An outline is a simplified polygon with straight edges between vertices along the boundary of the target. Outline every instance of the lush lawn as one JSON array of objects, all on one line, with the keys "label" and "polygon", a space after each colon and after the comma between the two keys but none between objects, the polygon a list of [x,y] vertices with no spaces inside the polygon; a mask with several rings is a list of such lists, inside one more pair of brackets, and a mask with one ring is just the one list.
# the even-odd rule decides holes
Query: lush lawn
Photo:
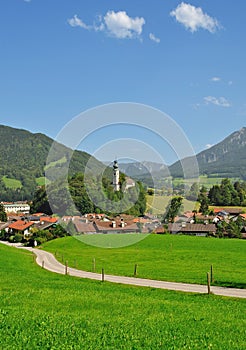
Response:
[{"label": "lush lawn", "polygon": [[116,285],[104,282],[91,281],[53,274],[40,268],[34,263],[31,255],[24,251],[0,245],[0,301],[0,349],[19,350],[66,350],[71,349],[76,350],[129,349],[164,349],[187,349],[240,350],[245,348],[245,322],[246,300],[204,295],[189,294],[146,288]]},{"label": "lush lawn", "polygon": [[[48,242],[42,247],[47,250],[55,254],[58,260],[62,262],[68,261],[68,264],[72,267],[76,266],[80,269],[91,271],[94,267],[93,259],[96,263],[96,271],[100,272],[103,266],[105,273],[119,275],[132,276],[134,272],[134,266],[138,263],[138,276],[145,278],[182,282],[206,284],[206,274],[210,269],[212,263],[213,267],[215,284],[219,285],[246,288],[246,241],[234,239],[222,239],[173,235],[149,235],[144,239],[138,243],[121,248],[110,249],[104,248],[98,248],[98,246],[106,246],[110,247],[115,246],[115,241],[125,239],[125,245],[130,244],[130,240],[136,235],[109,235],[85,235],[73,237],[68,237]],[[94,246],[83,243],[85,242],[95,245]]]},{"label": "lush lawn", "polygon": [[12,179],[14,178],[9,178],[5,176],[3,176],[2,179],[4,183],[7,188],[16,189],[21,188],[22,186],[22,184],[20,180]]}]

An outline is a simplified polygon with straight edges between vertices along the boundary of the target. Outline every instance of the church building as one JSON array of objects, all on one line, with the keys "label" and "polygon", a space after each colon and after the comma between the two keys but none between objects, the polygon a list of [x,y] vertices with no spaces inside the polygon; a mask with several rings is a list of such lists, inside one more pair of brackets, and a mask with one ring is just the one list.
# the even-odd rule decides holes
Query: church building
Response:
[{"label": "church building", "polygon": [[114,191],[120,191],[120,174],[117,160],[115,160],[113,166],[113,181]]}]

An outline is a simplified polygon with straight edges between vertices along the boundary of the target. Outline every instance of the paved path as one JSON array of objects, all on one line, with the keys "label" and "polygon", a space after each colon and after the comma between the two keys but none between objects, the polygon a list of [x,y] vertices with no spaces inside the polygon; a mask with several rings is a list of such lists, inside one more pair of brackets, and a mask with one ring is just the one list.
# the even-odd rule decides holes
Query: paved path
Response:
[{"label": "paved path", "polygon": [[[204,293],[202,294],[208,293],[207,286],[203,285],[169,282],[131,277],[117,276],[104,274],[104,280],[110,282],[131,285],[164,289],[184,292],[199,293]],[[20,248],[28,250],[32,252],[37,256],[36,261],[38,265],[42,266],[46,269],[53,272],[61,274],[65,274],[66,268],[64,265],[57,261],[55,257],[50,253],[46,251],[33,248],[22,247],[21,245],[7,244]],[[229,297],[246,298],[246,290],[242,289],[228,288],[211,286],[211,292],[216,295],[226,296]],[[102,275],[97,273],[88,272],[68,267],[68,274],[71,276],[96,280],[102,280]]]}]

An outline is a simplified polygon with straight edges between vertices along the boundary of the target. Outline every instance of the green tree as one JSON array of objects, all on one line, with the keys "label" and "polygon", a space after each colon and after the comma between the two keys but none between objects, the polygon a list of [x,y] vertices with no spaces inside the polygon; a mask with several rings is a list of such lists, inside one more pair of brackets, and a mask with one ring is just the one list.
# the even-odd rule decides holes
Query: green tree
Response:
[{"label": "green tree", "polygon": [[188,193],[187,194],[186,198],[189,200],[196,201],[198,197],[199,193],[199,185],[196,181],[195,183],[193,183]]},{"label": "green tree", "polygon": [[237,223],[231,220],[227,225],[226,230],[229,238],[241,238],[241,232],[240,228],[237,224]]},{"label": "green tree", "polygon": [[205,186],[201,186],[203,187],[201,188],[198,196],[198,200],[200,203],[200,207],[199,211],[204,215],[207,215],[209,212],[209,200],[207,194],[207,190]]},{"label": "green tree", "polygon": [[179,197],[181,196],[177,197],[172,198],[172,199],[167,209],[165,214],[164,215],[164,222],[169,222],[173,223],[175,218],[178,214],[182,205],[183,199],[183,197]]},{"label": "green tree", "polygon": [[0,222],[6,222],[7,220],[7,214],[6,214],[4,206],[1,204],[0,205]]}]

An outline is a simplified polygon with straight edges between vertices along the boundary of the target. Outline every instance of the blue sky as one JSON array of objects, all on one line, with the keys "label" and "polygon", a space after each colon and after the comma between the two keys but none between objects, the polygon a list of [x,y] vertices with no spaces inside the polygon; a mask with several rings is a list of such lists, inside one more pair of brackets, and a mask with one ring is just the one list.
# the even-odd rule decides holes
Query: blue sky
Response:
[{"label": "blue sky", "polygon": [[[81,112],[99,105],[116,102],[133,102],[146,104],[165,112],[177,122],[187,135],[196,152],[216,143],[233,132],[246,125],[246,48],[245,44],[246,28],[245,14],[246,10],[246,0],[231,1],[197,0],[184,1],[168,0],[89,0],[1,0],[0,5],[0,123],[11,126],[44,133],[54,138],[64,125]],[[104,133],[98,134],[82,146],[87,152],[93,152],[93,147],[98,147],[106,140],[112,138],[112,130],[106,128]],[[166,156],[167,162],[175,160],[172,156]],[[105,160],[111,155],[105,154]],[[153,137],[150,144],[154,144]]]}]

